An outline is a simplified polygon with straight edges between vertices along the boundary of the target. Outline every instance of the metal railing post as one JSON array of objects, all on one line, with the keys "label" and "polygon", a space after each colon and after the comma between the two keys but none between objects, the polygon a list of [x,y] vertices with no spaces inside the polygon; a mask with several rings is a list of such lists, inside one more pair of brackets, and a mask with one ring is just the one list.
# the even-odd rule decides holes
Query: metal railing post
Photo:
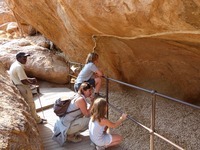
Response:
[{"label": "metal railing post", "polygon": [[[69,74],[71,74],[70,71],[71,73],[71,62],[68,61],[69,67],[68,75]],[[71,76],[69,75],[69,87],[71,90]]]},{"label": "metal railing post", "polygon": [[[108,98],[109,90],[109,80],[107,76],[106,78],[106,97],[107,105],[109,102]],[[107,108],[107,119],[109,115],[109,112]],[[108,107],[108,105],[106,106]]]},{"label": "metal railing post", "polygon": [[151,117],[151,124],[150,139],[150,150],[154,150],[154,138],[155,124],[155,116],[156,102],[156,94],[155,96],[156,91],[152,91],[151,94],[152,92],[152,102]]}]

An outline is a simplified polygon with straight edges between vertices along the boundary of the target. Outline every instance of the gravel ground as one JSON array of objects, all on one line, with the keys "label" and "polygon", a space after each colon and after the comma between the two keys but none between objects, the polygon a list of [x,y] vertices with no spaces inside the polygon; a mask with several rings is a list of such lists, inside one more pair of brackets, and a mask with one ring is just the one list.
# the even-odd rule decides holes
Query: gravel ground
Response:
[{"label": "gravel ground", "polygon": [[[185,149],[190,150],[200,150],[200,125],[199,127],[200,119],[200,110],[194,109],[188,106],[185,106],[179,103],[157,97],[156,104],[156,112],[155,131],[161,135],[175,143]],[[149,128],[151,127],[151,105],[152,95],[147,93],[141,92],[137,90],[127,89],[123,87],[123,90],[118,87],[114,85],[113,87],[110,87],[109,91],[111,91],[109,94],[109,102],[119,109],[121,111],[127,113],[129,117],[136,120],[141,123],[145,126]],[[129,119],[128,119],[119,127],[110,131],[118,134],[123,135],[124,139],[122,145],[124,150],[150,150],[150,139],[149,132]],[[166,142],[155,136],[155,141],[154,145],[156,150],[172,150],[177,149]],[[109,118],[114,121],[120,117],[120,113],[111,107],[109,107]]]},{"label": "gravel ground", "polygon": [[[145,129],[138,125],[131,120],[133,119],[140,123],[149,128],[151,127],[151,107],[152,95],[144,92],[141,92],[137,90],[129,89],[125,87],[121,87],[121,88],[116,85],[111,84],[109,88],[109,102],[119,110],[122,112],[126,112],[131,119],[127,119],[121,126],[115,129],[111,129],[111,133],[117,133],[123,136],[124,139],[120,147],[124,150],[150,150],[150,139],[149,132]],[[180,146],[184,149],[191,150],[200,150],[200,129],[199,125],[200,121],[200,110],[194,109],[188,106],[185,106],[181,104],[157,97],[156,104],[156,110],[155,131],[159,134],[170,140]],[[173,150],[177,149],[166,142],[155,136],[154,145],[156,150]],[[109,117],[112,121],[116,121],[120,116],[122,114],[115,109],[109,106]],[[102,89],[102,94],[105,94],[105,88]]]}]

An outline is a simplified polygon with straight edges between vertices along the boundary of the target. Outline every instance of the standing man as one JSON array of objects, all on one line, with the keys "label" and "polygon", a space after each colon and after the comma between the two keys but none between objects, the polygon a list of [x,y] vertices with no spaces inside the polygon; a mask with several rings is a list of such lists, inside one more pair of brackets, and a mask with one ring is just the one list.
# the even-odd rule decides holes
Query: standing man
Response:
[{"label": "standing man", "polygon": [[21,94],[24,98],[27,103],[28,103],[30,110],[30,112],[32,116],[38,124],[42,124],[46,122],[47,120],[39,117],[36,112],[35,105],[33,98],[32,92],[30,88],[31,83],[32,84],[36,84],[37,82],[36,78],[28,78],[24,70],[24,65],[25,65],[27,61],[27,57],[31,55],[28,54],[23,52],[18,52],[16,56],[16,60],[11,66],[9,71],[10,77],[15,86],[18,88]]}]

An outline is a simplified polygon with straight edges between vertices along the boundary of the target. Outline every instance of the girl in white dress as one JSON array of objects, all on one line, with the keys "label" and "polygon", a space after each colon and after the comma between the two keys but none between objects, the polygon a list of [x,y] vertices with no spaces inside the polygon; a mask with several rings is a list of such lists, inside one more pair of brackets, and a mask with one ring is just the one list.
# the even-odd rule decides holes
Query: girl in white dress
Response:
[{"label": "girl in white dress", "polygon": [[89,132],[91,141],[95,144],[97,149],[100,149],[99,147],[101,147],[101,149],[104,149],[107,147],[108,147],[120,144],[122,140],[122,136],[121,136],[117,134],[111,134],[107,132],[107,129],[110,128],[115,128],[119,126],[126,118],[127,114],[122,114],[122,115],[116,122],[112,122],[106,118],[107,108],[107,103],[105,99],[103,98],[99,98],[95,100],[93,105],[91,109],[91,116],[92,114],[89,124]]}]

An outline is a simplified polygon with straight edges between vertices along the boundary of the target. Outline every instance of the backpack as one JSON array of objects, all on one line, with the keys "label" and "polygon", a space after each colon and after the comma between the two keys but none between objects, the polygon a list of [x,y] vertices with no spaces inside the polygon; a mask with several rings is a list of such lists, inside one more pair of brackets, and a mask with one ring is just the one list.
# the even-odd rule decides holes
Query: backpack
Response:
[{"label": "backpack", "polygon": [[68,108],[72,100],[76,98],[76,99],[80,97],[79,94],[75,94],[71,97],[67,97],[69,98],[63,97],[62,97],[56,100],[53,107],[54,112],[57,116],[61,117],[65,116],[65,115],[76,111],[80,109],[76,109],[72,111],[68,112],[67,111]]}]

